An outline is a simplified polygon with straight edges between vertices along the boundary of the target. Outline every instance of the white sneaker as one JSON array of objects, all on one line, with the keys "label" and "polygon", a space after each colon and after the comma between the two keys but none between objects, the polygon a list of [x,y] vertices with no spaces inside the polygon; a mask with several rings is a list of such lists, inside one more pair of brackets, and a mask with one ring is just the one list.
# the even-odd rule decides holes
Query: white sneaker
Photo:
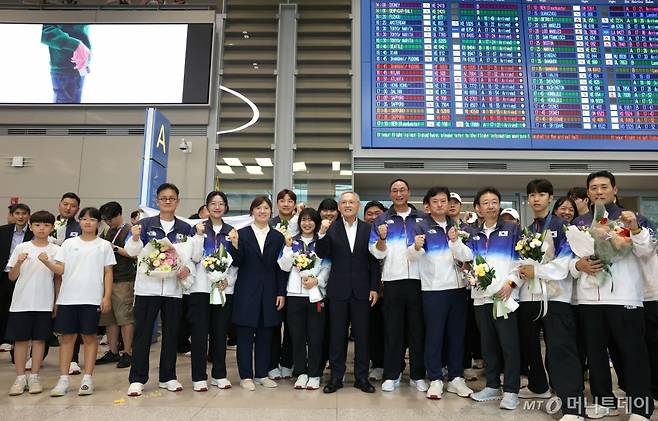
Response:
[{"label": "white sneaker", "polygon": [[520,388],[527,388],[529,383],[528,377],[524,375],[523,375],[521,376],[520,377]]},{"label": "white sneaker", "polygon": [[272,379],[273,380],[279,380],[282,378],[282,374],[280,368],[279,369],[278,367],[273,369],[268,372],[268,378]]},{"label": "white sneaker", "polygon": [[106,345],[108,344],[108,340],[107,335],[103,335],[99,341],[99,344],[102,345]]},{"label": "white sneaker", "polygon": [[628,421],[649,421],[649,418],[636,414],[631,414]]},{"label": "white sneaker", "polygon": [[193,382],[193,390],[197,392],[204,392],[208,391],[208,385],[206,380],[201,380],[203,381],[199,381]]},{"label": "white sneaker", "polygon": [[294,389],[306,389],[308,381],[308,375],[306,374],[303,374],[299,375],[294,385]]},{"label": "white sneaker", "polygon": [[242,379],[240,382],[240,386],[245,389],[249,391],[255,391],[256,388],[253,380],[248,378],[246,379]]},{"label": "white sneaker", "polygon": [[399,387],[401,378],[401,374],[396,380],[386,380],[383,382],[381,387],[383,392],[392,392],[397,388]]},{"label": "white sneaker", "polygon": [[518,397],[522,399],[547,399],[551,397],[552,396],[549,388],[546,392],[540,393],[533,392],[533,391],[526,387],[520,390],[518,394]]},{"label": "white sneaker", "polygon": [[293,369],[291,368],[284,367],[280,367],[281,378],[285,379],[292,378],[293,373]]},{"label": "white sneaker", "polygon": [[22,395],[24,392],[28,387],[27,380],[25,376],[24,375],[19,378],[17,377],[11,387],[9,391],[9,396],[15,396]]},{"label": "white sneaker", "polygon": [[318,390],[320,387],[320,377],[310,377],[306,385],[306,389],[309,390]]},{"label": "white sneaker", "polygon": [[475,392],[468,387],[465,382],[464,378],[456,377],[452,381],[448,382],[447,389],[448,392],[456,394],[461,397],[468,397]]},{"label": "white sneaker", "polygon": [[477,402],[481,402],[497,400],[501,400],[503,396],[501,390],[487,387],[478,392],[476,392],[470,395],[470,398]]},{"label": "white sneaker", "polygon": [[31,394],[35,394],[42,393],[43,389],[43,388],[40,382],[40,379],[38,374],[30,374],[28,378],[28,392]]},{"label": "white sneaker", "polygon": [[467,381],[474,381],[478,379],[478,376],[474,369],[470,368],[466,368],[468,369],[464,369],[464,379]]},{"label": "white sneaker", "polygon": [[12,345],[8,343],[3,343],[1,344],[0,345],[0,352],[8,352],[12,350]]},{"label": "white sneaker", "polygon": [[443,381],[441,380],[433,380],[431,383],[426,395],[428,399],[434,400],[438,400],[441,399],[443,391]]},{"label": "white sneaker", "polygon": [[91,376],[84,376],[81,382],[81,384],[78,393],[79,396],[85,396],[93,394],[94,390],[93,380],[92,380]]},{"label": "white sneaker", "polygon": [[612,408],[603,406],[596,404],[586,407],[586,418],[593,419],[600,419],[606,417],[615,417],[619,415],[619,410],[616,408]]},{"label": "white sneaker", "polygon": [[515,410],[518,406],[518,394],[509,392],[504,392],[503,397],[500,403],[499,407],[502,409],[511,410]]},{"label": "white sneaker", "polygon": [[184,353],[184,356],[187,357],[191,358],[191,351],[188,351]]},{"label": "white sneaker", "polygon": [[584,417],[571,414],[566,414],[562,416],[559,421],[584,421],[585,419]]},{"label": "white sneaker", "polygon": [[69,375],[78,375],[81,373],[81,369],[77,362],[71,362],[69,368]]},{"label": "white sneaker", "polygon": [[141,396],[143,392],[144,388],[144,383],[135,382],[131,383],[127,391],[127,395],[131,397],[134,397]]},{"label": "white sneaker", "polygon": [[254,378],[254,383],[255,383],[264,387],[269,388],[273,388],[278,387],[278,384],[273,380],[268,377],[264,377],[262,378]]},{"label": "white sneaker", "polygon": [[31,371],[32,369],[32,358],[29,358],[26,362],[25,366],[25,370],[27,371]]},{"label": "white sneaker", "polygon": [[383,368],[374,368],[370,370],[369,375],[369,379],[375,380],[378,381],[382,380],[383,376]]},{"label": "white sneaker", "polygon": [[174,392],[182,391],[183,389],[182,384],[175,379],[173,379],[166,382],[159,382],[159,387],[165,389],[169,391]]},{"label": "white sneaker", "polygon": [[56,385],[51,391],[50,396],[53,397],[59,397],[63,396],[68,392],[69,386],[69,382],[68,378],[66,378],[60,377]]},{"label": "white sneaker", "polygon": [[419,392],[426,392],[429,388],[425,380],[423,379],[414,380],[410,379],[409,383],[411,387],[415,387]]},{"label": "white sneaker", "polygon": [[210,380],[210,384],[214,386],[216,386],[220,389],[228,389],[232,388],[232,385],[230,381],[226,378],[219,379],[215,379],[211,377]]}]

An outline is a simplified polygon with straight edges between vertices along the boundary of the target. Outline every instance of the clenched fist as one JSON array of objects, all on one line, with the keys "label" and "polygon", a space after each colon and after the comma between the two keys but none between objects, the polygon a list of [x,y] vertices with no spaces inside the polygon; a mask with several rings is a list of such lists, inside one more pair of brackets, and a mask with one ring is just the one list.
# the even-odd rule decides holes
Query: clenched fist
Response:
[{"label": "clenched fist", "polygon": [[416,250],[417,251],[418,251],[423,247],[425,240],[425,235],[421,235],[415,235],[414,246]]},{"label": "clenched fist", "polygon": [[450,241],[455,242],[457,241],[459,237],[458,234],[457,230],[453,225],[448,231],[448,237]]},{"label": "clenched fist", "polygon": [[321,221],[320,229],[319,230],[319,234],[325,234],[328,230],[330,227],[332,223],[330,220],[329,220],[326,219]]},{"label": "clenched fist", "polygon": [[388,227],[387,224],[382,224],[378,226],[378,230],[379,236],[381,240],[386,240],[387,235],[388,231]]},{"label": "clenched fist", "polygon": [[28,257],[28,253],[20,253],[17,257],[17,262],[19,263],[23,263]]},{"label": "clenched fist", "polygon": [[203,235],[205,231],[205,226],[203,222],[201,222],[195,225],[196,233],[198,235]]},{"label": "clenched fist", "polygon": [[41,252],[38,256],[38,258],[41,262],[45,263],[49,261],[49,258],[47,253],[46,252]]},{"label": "clenched fist", "polygon": [[293,240],[291,236],[287,235],[285,237],[285,243],[286,247],[292,247]]},{"label": "clenched fist", "polygon": [[238,245],[239,237],[238,232],[234,229],[233,229],[229,232],[228,237],[232,244],[234,248],[238,249]]},{"label": "clenched fist", "polygon": [[142,227],[140,224],[136,224],[131,227],[132,239],[134,241],[139,241],[141,238],[141,233]]}]

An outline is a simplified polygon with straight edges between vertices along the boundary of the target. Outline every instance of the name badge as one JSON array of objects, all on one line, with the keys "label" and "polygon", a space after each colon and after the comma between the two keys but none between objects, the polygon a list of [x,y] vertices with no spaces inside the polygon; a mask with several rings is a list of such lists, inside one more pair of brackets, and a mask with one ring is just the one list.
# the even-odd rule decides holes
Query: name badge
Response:
[{"label": "name badge", "polygon": [[500,231],[498,235],[500,237],[507,237],[508,235],[508,231]]}]

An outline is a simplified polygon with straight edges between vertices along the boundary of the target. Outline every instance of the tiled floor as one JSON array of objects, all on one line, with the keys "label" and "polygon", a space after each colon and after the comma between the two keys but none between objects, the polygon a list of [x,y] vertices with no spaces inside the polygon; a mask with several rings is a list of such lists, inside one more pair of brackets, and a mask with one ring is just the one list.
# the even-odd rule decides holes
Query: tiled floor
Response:
[{"label": "tiled floor", "polygon": [[[247,421],[286,420],[321,421],[328,420],[362,421],[379,420],[485,421],[490,420],[558,420],[558,415],[549,415],[537,407],[533,409],[523,408],[523,402],[516,411],[500,411],[497,402],[477,403],[445,392],[441,401],[431,401],[404,382],[400,389],[392,393],[382,393],[378,381],[376,394],[367,395],[352,387],[351,373],[347,375],[346,387],[334,394],[328,395],[318,391],[294,391],[292,380],[282,380],[276,389],[257,388],[253,393],[239,388],[234,351],[228,351],[229,377],[235,386],[231,390],[220,390],[214,387],[204,393],[192,392],[189,358],[179,354],[178,377],[186,390],[174,393],[157,388],[157,362],[160,347],[156,345],[151,352],[151,380],[141,398],[128,398],[125,394],[128,384],[128,369],[118,369],[111,365],[97,367],[94,377],[96,392],[92,396],[78,397],[76,393],[81,376],[71,376],[71,383],[74,391],[62,398],[50,398],[48,392],[57,380],[56,360],[57,348],[53,349],[47,359],[41,375],[45,390],[43,394],[10,397],[6,394],[15,376],[8,353],[0,353],[0,421],[59,421],[88,420],[126,421],[131,420],[147,421],[154,420],[180,421],[195,420]],[[468,383],[476,391],[484,385],[482,380]],[[626,415],[607,419],[625,420]],[[658,420],[658,414],[651,419]]]}]

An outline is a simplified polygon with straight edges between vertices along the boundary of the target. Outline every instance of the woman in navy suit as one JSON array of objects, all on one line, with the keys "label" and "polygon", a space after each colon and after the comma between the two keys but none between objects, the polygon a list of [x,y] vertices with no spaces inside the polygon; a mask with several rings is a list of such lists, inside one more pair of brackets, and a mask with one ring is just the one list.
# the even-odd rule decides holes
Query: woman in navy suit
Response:
[{"label": "woman in navy suit", "polygon": [[[237,338],[237,360],[239,373],[241,380],[240,385],[247,390],[255,391],[255,383],[267,387],[277,387],[277,383],[267,377],[270,356],[271,340],[274,327],[280,325],[282,318],[281,310],[285,303],[287,275],[278,265],[277,258],[285,243],[284,236],[279,232],[270,228],[268,224],[272,211],[271,201],[266,196],[258,196],[251,202],[250,213],[255,220],[251,225],[229,235],[235,250],[231,250],[233,265],[240,268],[234,289],[232,319],[236,326]],[[255,359],[255,374],[253,363]]]}]

